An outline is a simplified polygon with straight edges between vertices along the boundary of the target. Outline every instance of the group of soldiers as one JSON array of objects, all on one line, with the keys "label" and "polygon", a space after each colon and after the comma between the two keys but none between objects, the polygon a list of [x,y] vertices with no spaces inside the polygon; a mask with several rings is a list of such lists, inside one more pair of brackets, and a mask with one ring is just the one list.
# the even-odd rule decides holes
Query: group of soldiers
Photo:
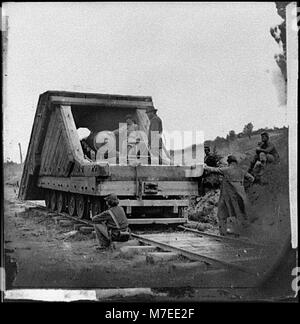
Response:
[{"label": "group of soldiers", "polygon": [[[206,147],[206,154],[204,168],[205,174],[214,173],[222,175],[222,179],[217,216],[219,224],[219,231],[222,236],[229,234],[239,235],[243,230],[249,226],[249,217],[248,213],[249,209],[249,205],[244,185],[244,180],[246,179],[251,183],[261,183],[261,178],[268,163],[269,164],[279,163],[279,155],[274,145],[270,142],[268,133],[264,131],[261,135],[261,142],[259,142],[253,159],[247,172],[244,171],[239,165],[237,158],[233,155],[228,156],[227,161],[227,166],[220,167],[216,165],[217,163],[216,159],[210,153],[209,147]],[[227,228],[227,219],[230,217],[236,220],[234,230],[229,232]]]},{"label": "group of soldiers", "polygon": [[[205,182],[205,178],[210,174],[216,174],[222,176],[220,195],[217,216],[219,224],[219,231],[222,236],[234,234],[238,236],[243,230],[249,226],[248,203],[247,196],[245,191],[244,182],[246,178],[250,183],[259,182],[262,175],[267,164],[279,163],[279,155],[274,145],[270,142],[268,133],[264,131],[261,135],[261,142],[259,142],[247,173],[239,165],[237,158],[233,155],[227,156],[227,166],[219,166],[217,157],[210,152],[210,147],[205,145],[204,174],[200,181]],[[105,199],[108,209],[105,211],[92,217],[94,224],[97,237],[100,245],[97,249],[101,250],[109,248],[113,241],[127,241],[130,237],[130,232],[126,215],[122,207],[118,206],[118,196],[111,194]],[[151,132],[155,131],[161,134],[163,129],[161,119],[157,116],[155,108],[146,110],[150,121],[148,143],[151,148]],[[227,221],[229,217],[233,218],[237,220],[236,225],[234,230],[229,231],[227,227]],[[136,126],[131,116],[127,116],[126,122],[129,129],[135,130]],[[161,142],[159,148],[161,151]]]}]

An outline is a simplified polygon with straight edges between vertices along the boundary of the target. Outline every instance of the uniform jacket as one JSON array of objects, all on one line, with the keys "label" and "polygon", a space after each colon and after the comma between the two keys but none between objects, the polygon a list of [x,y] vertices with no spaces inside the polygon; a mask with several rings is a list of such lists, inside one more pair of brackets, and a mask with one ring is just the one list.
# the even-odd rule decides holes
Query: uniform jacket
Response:
[{"label": "uniform jacket", "polygon": [[279,155],[274,145],[274,144],[269,141],[265,142],[263,142],[259,143],[259,147],[257,150],[258,155],[260,152],[259,148],[264,150],[263,152],[267,154],[270,154],[274,156],[275,161],[279,160]]},{"label": "uniform jacket", "polygon": [[[126,229],[127,229],[128,225],[128,221],[125,213],[122,207],[118,206],[115,206],[110,208],[110,210],[114,215],[118,222],[121,230]],[[100,223],[105,222],[107,226],[108,227],[112,229],[117,229],[117,227],[109,212],[107,211],[103,211],[103,212],[92,217],[92,221],[95,223]]]},{"label": "uniform jacket", "polygon": [[217,159],[210,153],[206,155],[205,155],[204,159],[204,163],[208,166],[212,167],[216,167],[217,165]]},{"label": "uniform jacket", "polygon": [[224,176],[223,177],[220,193],[220,196],[218,206],[218,213],[223,213],[226,215],[218,215],[218,217],[224,218],[231,217],[235,217],[239,219],[247,219],[247,211],[248,203],[244,187],[244,178],[248,178],[251,182],[254,180],[253,176],[247,172],[243,171],[238,165],[232,164],[226,167],[206,167],[206,171],[215,172]]}]

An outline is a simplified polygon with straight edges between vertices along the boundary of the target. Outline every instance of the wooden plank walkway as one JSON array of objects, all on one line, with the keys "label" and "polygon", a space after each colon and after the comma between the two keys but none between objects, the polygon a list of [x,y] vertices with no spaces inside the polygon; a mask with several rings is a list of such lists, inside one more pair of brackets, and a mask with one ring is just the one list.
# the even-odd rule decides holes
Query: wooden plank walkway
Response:
[{"label": "wooden plank walkway", "polygon": [[205,260],[208,262],[221,264],[227,267],[235,268],[248,273],[256,274],[256,264],[263,260],[265,255],[263,246],[256,246],[248,242],[236,240],[231,241],[222,239],[222,237],[213,237],[185,231],[186,232],[159,233],[136,235],[132,235],[146,243],[158,246],[165,250],[171,251],[175,251],[191,259],[198,260]]}]

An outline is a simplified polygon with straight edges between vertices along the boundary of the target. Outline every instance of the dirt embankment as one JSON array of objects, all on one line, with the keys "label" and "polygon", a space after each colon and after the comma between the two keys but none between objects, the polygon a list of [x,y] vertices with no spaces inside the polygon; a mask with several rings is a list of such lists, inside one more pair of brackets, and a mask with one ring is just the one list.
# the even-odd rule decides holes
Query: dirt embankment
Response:
[{"label": "dirt embankment", "polygon": [[[264,173],[262,180],[262,184],[255,184],[246,188],[247,193],[250,204],[248,212],[249,218],[252,222],[250,227],[245,234],[249,238],[255,241],[273,243],[280,246],[289,239],[290,231],[289,198],[288,173],[288,135],[287,131],[281,131],[280,133],[272,135],[271,139],[279,153],[281,162],[277,165],[268,165]],[[218,201],[221,190],[213,190],[208,192],[202,197],[194,199],[192,204],[188,211],[189,220],[200,222],[198,228],[202,230],[206,230],[218,233],[217,220]],[[239,139],[229,147],[223,147],[221,151],[222,155],[231,153],[235,155],[239,158],[239,162],[243,169],[247,170],[254,155],[256,143],[259,138],[258,134],[250,139],[247,138]],[[228,222],[230,227],[231,218]]]}]

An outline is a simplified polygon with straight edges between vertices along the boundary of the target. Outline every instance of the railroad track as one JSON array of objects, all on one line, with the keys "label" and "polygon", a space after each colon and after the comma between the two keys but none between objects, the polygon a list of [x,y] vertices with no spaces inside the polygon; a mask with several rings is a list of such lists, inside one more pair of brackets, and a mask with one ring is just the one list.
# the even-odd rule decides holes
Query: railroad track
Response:
[{"label": "railroad track", "polygon": [[147,244],[154,245],[166,251],[172,252],[176,252],[194,261],[203,261],[211,265],[217,265],[225,268],[238,270],[252,275],[257,276],[256,264],[261,262],[264,258],[265,254],[264,251],[265,247],[260,245],[236,239],[231,240],[217,235],[212,235],[201,232],[194,231],[181,226],[182,231],[171,233],[145,234],[140,235],[132,234],[132,236]]},{"label": "railroad track", "polygon": [[[132,237],[145,244],[157,247],[164,251],[171,252],[175,252],[186,257],[191,260],[196,261],[203,261],[209,264],[224,268],[232,269],[244,272],[252,275],[257,276],[256,264],[263,261],[266,254],[264,251],[266,246],[252,242],[235,238],[227,237],[206,233],[201,231],[195,230],[180,225],[177,227],[180,231],[157,233],[146,233],[138,234],[132,233]],[[31,202],[26,201],[26,205],[31,205],[35,208],[59,216],[69,219],[77,223],[81,223],[89,226],[93,226],[93,221],[82,219],[71,216],[67,213],[54,211],[48,209],[44,206]]]}]

